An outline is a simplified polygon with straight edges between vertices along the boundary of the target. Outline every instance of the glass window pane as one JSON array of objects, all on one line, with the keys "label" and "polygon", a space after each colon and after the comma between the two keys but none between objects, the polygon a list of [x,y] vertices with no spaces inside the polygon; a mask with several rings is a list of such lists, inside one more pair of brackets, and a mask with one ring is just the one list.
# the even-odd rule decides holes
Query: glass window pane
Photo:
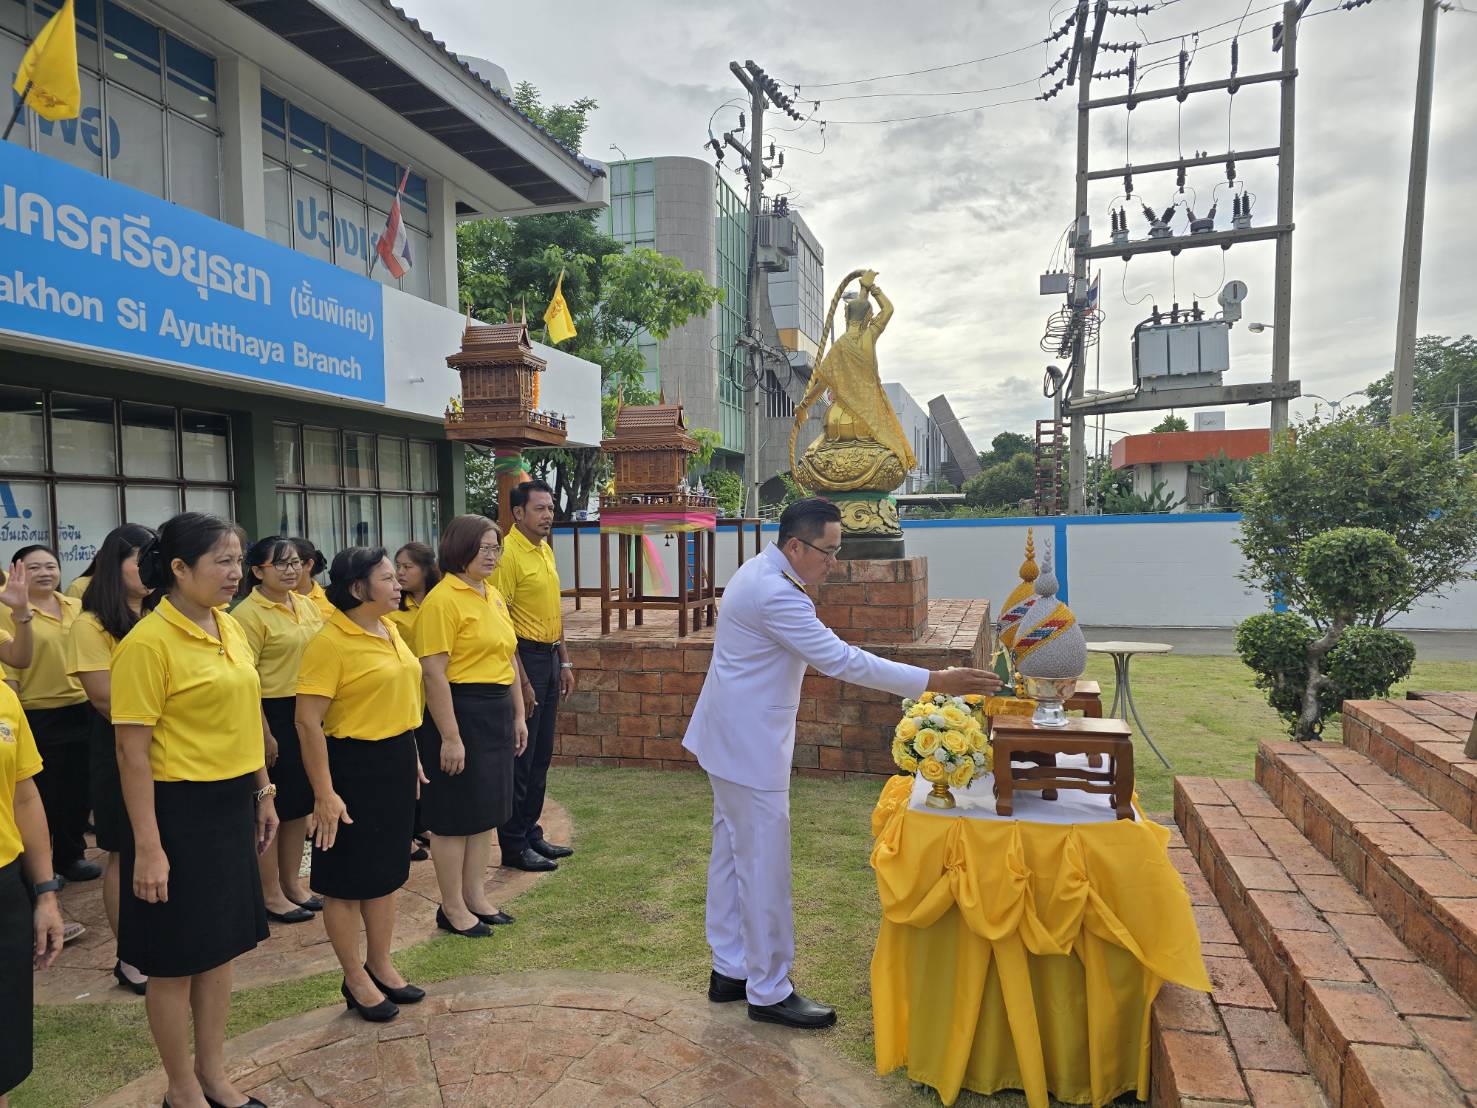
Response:
[{"label": "glass window pane", "polygon": [[291,183],[294,212],[294,248],[324,261],[332,262],[332,211],[327,187],[300,173],[291,174]]},{"label": "glass window pane", "polygon": [[186,486],[184,497],[186,510],[209,513],[227,520],[234,520],[233,494],[229,489],[206,488],[195,486]]},{"label": "glass window pane", "polygon": [[103,172],[103,129],[100,105],[98,79],[83,71],[80,75],[81,101],[82,106],[79,119],[52,121],[36,116],[36,122],[39,134],[38,150],[69,164],[99,175]]},{"label": "glass window pane", "polygon": [[185,411],[182,416],[184,477],[188,480],[205,482],[212,481],[225,482],[230,480],[230,422],[227,416],[208,413]]},{"label": "glass window pane", "polygon": [[339,466],[337,435],[332,429],[304,428],[302,432],[305,478],[304,483],[310,486],[323,486],[336,487],[341,485]]},{"label": "glass window pane", "polygon": [[274,474],[277,484],[301,484],[301,461],[298,445],[298,429],[295,424],[278,424],[273,425],[274,447]]},{"label": "glass window pane", "polygon": [[406,482],[407,460],[407,442],[402,439],[381,436],[378,441],[379,487],[383,489],[402,490],[408,487]]},{"label": "glass window pane", "polygon": [[220,140],[215,132],[172,115],[169,119],[170,200],[213,218],[220,218]]},{"label": "glass window pane", "polygon": [[379,533],[377,496],[370,494],[350,494],[347,499],[348,517],[348,545],[357,546],[372,546],[379,545]]},{"label": "glass window pane", "polygon": [[[77,47],[79,64],[95,72],[99,69],[98,51],[99,45],[97,0],[76,0],[74,7],[77,26]],[[33,9],[32,34],[37,34],[61,6],[61,0],[36,0]]]},{"label": "glass window pane", "polygon": [[292,243],[291,208],[289,193],[289,175],[285,166],[269,158],[263,157],[265,215],[267,237],[277,244],[290,247]]},{"label": "glass window pane", "polygon": [[434,443],[422,441],[410,441],[410,488],[414,491],[423,491],[430,492],[437,491],[436,447]]},{"label": "glass window pane", "polygon": [[112,153],[109,168],[110,179],[126,184],[164,199],[164,164],[162,155],[164,122],[162,109],[156,104],[115,86],[109,86],[107,100],[111,127],[119,136],[118,145]]},{"label": "glass window pane", "polygon": [[124,491],[125,501],[125,517],[127,521],[156,529],[164,522],[180,512],[180,492],[176,486],[127,486]]},{"label": "glass window pane", "polygon": [[160,32],[154,25],[111,2],[104,3],[105,56],[104,69],[109,77],[143,93],[157,103],[162,100],[162,80]]},{"label": "glass window pane", "polygon": [[284,536],[297,537],[306,535],[303,494],[295,492],[279,492],[277,494],[278,521],[276,533]]},{"label": "glass window pane", "polygon": [[308,493],[307,498],[307,537],[323,552],[330,562],[335,554],[344,547],[342,516],[342,495],[329,493]]},{"label": "glass window pane", "polygon": [[[17,71],[27,45],[19,38],[13,38],[5,34],[0,34],[0,74],[13,75]],[[12,130],[7,141],[29,148],[30,144],[29,126],[24,112]],[[24,26],[25,6],[13,0],[0,0],[0,27],[7,26],[8,13],[14,8],[18,8],[22,27]],[[4,103],[13,106],[15,94],[11,91],[3,96]]]},{"label": "glass window pane", "polygon": [[70,581],[80,574],[92,560],[106,535],[119,524],[118,491],[116,485],[61,482],[56,487],[58,521],[56,546],[63,581]]},{"label": "glass window pane", "polygon": [[18,547],[27,545],[52,543],[48,487],[44,482],[0,481],[0,541],[0,550],[7,561]]},{"label": "glass window pane", "polygon": [[416,497],[411,500],[412,510],[413,538],[417,541],[428,543],[434,547],[439,542],[439,500],[427,497]]},{"label": "glass window pane", "polygon": [[327,174],[326,149],[326,128],[324,122],[290,103],[287,111],[289,127],[289,161],[295,170],[307,173],[320,180],[326,180]]},{"label": "glass window pane", "polygon": [[123,471],[126,475],[172,478],[178,476],[175,432],[175,410],[168,407],[125,402],[122,406]]},{"label": "glass window pane", "polygon": [[362,275],[367,272],[369,252],[369,234],[366,228],[366,209],[363,203],[334,191],[333,200],[335,250],[335,263],[341,267]]},{"label": "glass window pane", "polygon": [[365,156],[366,179],[368,187],[368,199],[371,204],[387,212],[393,201],[400,178],[394,163],[372,149],[365,147]]},{"label": "glass window pane", "polygon": [[344,484],[349,487],[358,488],[374,488],[376,483],[374,444],[374,437],[364,433],[345,431],[343,435],[344,451]]},{"label": "glass window pane", "polygon": [[631,221],[631,199],[628,195],[612,198],[612,225],[613,235],[619,238],[629,236],[632,230]]},{"label": "glass window pane", "polygon": [[53,464],[58,473],[110,475],[117,473],[112,401],[106,399],[56,393],[52,399]]},{"label": "glass window pane", "polygon": [[261,91],[261,109],[263,133],[263,154],[283,162],[286,162],[286,105],[283,98],[263,87]]},{"label": "glass window pane", "polygon": [[425,231],[429,231],[428,198],[427,182],[424,178],[412,173],[407,176],[402,209],[407,224]]},{"label": "glass window pane", "polygon": [[652,190],[654,186],[654,163],[647,160],[635,163],[634,168],[634,191],[638,192]]},{"label": "glass window pane", "polygon": [[[366,226],[368,247],[370,258],[374,257],[380,235],[388,223],[388,213],[370,207],[367,216]],[[381,262],[375,262],[371,274],[372,278],[381,284],[396,288],[399,288],[399,280],[393,276]]]},{"label": "glass window pane", "polygon": [[40,390],[0,386],[0,470],[41,473],[45,470],[44,439],[44,415]]},{"label": "glass window pane", "polygon": [[363,146],[336,129],[329,128],[329,178],[331,187],[359,199],[364,198]]},{"label": "glass window pane", "polygon": [[[0,0],[0,28],[10,31],[22,39],[29,38],[26,23],[27,6],[24,0]],[[14,70],[7,70],[6,73],[13,76]]]},{"label": "glass window pane", "polygon": [[407,226],[405,230],[408,242],[411,260],[411,269],[401,281],[402,290],[424,299],[429,299],[430,292],[429,237]]},{"label": "glass window pane", "polygon": [[635,231],[638,236],[648,236],[654,234],[654,193],[637,195],[635,199]]},{"label": "glass window pane", "polygon": [[170,35],[165,34],[167,67],[166,98],[170,105],[195,120],[213,126],[216,122],[216,86],[215,63],[212,57]]},{"label": "glass window pane", "polygon": [[383,517],[382,543],[393,558],[394,552],[410,540],[411,536],[410,523],[410,498],[403,496],[386,496],[381,499],[381,509]]}]

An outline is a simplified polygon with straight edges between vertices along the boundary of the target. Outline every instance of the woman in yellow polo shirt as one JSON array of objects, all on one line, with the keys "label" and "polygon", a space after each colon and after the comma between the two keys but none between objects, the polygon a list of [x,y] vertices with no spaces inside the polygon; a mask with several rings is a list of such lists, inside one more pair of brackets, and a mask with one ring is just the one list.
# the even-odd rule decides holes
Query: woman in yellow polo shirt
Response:
[{"label": "woman in yellow polo shirt", "polygon": [[[83,611],[71,626],[67,642],[67,672],[81,683],[90,704],[89,746],[91,799],[96,846],[106,852],[102,900],[115,941],[118,935],[119,859],[127,821],[117,763],[115,737],[111,721],[111,663],[114,649],[140,619],[149,590],[143,585],[138,570],[139,549],[157,536],[150,528],[127,523],[107,534],[93,563],[89,584],[81,599]],[[120,959],[115,959],[114,975],[120,986],[144,995],[147,977]]]},{"label": "woman in yellow polo shirt", "polygon": [[[31,545],[17,551],[12,564],[25,569],[33,645],[31,664],[23,669],[4,666],[5,681],[18,693],[46,767],[35,780],[46,809],[52,840],[52,865],[68,881],[86,881],[102,876],[101,866],[85,859],[85,832],[90,802],[88,737],[90,726],[86,695],[78,681],[67,673],[67,634],[81,610],[80,601],[59,592],[60,566],[56,553],[46,546]],[[9,609],[0,610],[0,625],[9,630],[16,617]]]},{"label": "woman in yellow polo shirt", "polygon": [[481,515],[462,515],[452,520],[441,536],[437,560],[445,577],[427,595],[415,627],[416,652],[421,658],[426,698],[426,719],[418,735],[422,767],[429,780],[422,794],[422,813],[433,838],[431,851],[442,901],[436,920],[441,929],[478,938],[490,934],[490,924],[512,923],[512,918],[488,904],[485,885],[492,831],[510,816],[513,799],[513,760],[528,742],[514,630],[504,601],[496,588],[485,583],[494,571],[501,550],[499,528]]},{"label": "woman in yellow polo shirt", "polygon": [[[325,926],[345,976],[341,989],[347,1007],[371,1022],[393,1019],[400,1005],[422,1000],[425,992],[406,983],[390,960],[397,893],[410,874],[410,860],[403,847],[411,832],[420,772],[414,733],[422,717],[421,667],[388,617],[398,606],[401,590],[384,549],[353,547],[335,555],[327,594],[337,609],[304,653],[297,688],[297,720],[316,805],[308,823],[314,840],[311,888],[323,897]],[[362,926],[367,938],[365,956],[361,957],[359,935]]]},{"label": "woman in yellow polo shirt", "polygon": [[[189,511],[170,519],[140,553],[140,575],[159,601],[117,646],[112,669],[112,713],[130,832],[122,849],[119,956],[150,976],[146,1000],[150,1028],[168,1078],[168,1104],[198,1104],[201,1094],[222,1105],[252,1105],[227,1079],[222,1053],[230,998],[232,960],[269,936],[256,857],[269,847],[278,823],[264,760],[259,678],[249,644],[237,621],[223,610],[242,579],[242,546],[237,528],[218,517]],[[191,1058],[191,1020],[196,1053]]]},{"label": "woman in yellow polo shirt", "polygon": [[247,636],[260,676],[268,772],[277,789],[275,802],[280,824],[274,849],[261,854],[260,869],[268,918],[285,924],[307,922],[323,905],[304,888],[300,872],[307,819],[313,808],[313,793],[304,769],[294,718],[298,671],[305,647],[323,625],[323,618],[310,599],[294,591],[306,568],[293,541],[277,536],[257,540],[247,551],[246,566],[254,587],[231,613]]},{"label": "woman in yellow polo shirt", "polygon": [[[394,561],[397,580],[401,588],[401,597],[398,609],[391,612],[388,618],[395,624],[406,644],[415,651],[414,628],[424,597],[440,582],[442,574],[437,564],[435,549],[424,543],[412,542],[404,545],[396,552]],[[426,832],[420,802],[416,802],[415,837],[410,846],[411,861],[422,861],[428,857],[429,836]]]},{"label": "woman in yellow polo shirt", "polygon": [[303,568],[295,592],[310,599],[317,609],[322,619],[326,621],[332,614],[334,609],[323,587],[316,578],[327,567],[327,558],[311,541],[299,537],[290,540],[295,546],[303,563]]},{"label": "woman in yellow polo shirt", "polygon": [[0,1029],[0,1105],[6,1104],[8,1095],[32,1070],[33,970],[51,966],[62,947],[62,923],[57,904],[57,887],[50,861],[49,836],[44,809],[34,781],[43,764],[19,699],[9,686],[0,683]]},{"label": "woman in yellow polo shirt", "polygon": [[32,620],[29,604],[29,594],[24,567],[17,564],[8,575],[0,568],[0,604],[6,611],[0,614],[0,665],[17,670],[25,669],[30,665],[33,653]]}]

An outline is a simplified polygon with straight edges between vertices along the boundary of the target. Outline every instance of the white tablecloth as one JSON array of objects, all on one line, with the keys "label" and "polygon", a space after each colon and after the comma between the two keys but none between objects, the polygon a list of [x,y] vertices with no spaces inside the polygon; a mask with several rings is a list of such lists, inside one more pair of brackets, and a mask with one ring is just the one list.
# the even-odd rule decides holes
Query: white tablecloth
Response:
[{"label": "white tablecloth", "polygon": [[[952,789],[956,806],[949,810],[930,808],[923,802],[933,786],[920,776],[915,779],[909,808],[914,811],[945,816],[987,820],[1015,820],[1051,824],[1111,822],[1116,818],[1111,796],[1104,794],[1091,794],[1075,790],[1058,790],[1058,800],[1046,801],[1037,790],[1013,790],[1013,815],[1007,817],[996,814],[992,773],[976,779],[967,789]],[[1058,766],[1087,768],[1087,755],[1058,755]]]}]

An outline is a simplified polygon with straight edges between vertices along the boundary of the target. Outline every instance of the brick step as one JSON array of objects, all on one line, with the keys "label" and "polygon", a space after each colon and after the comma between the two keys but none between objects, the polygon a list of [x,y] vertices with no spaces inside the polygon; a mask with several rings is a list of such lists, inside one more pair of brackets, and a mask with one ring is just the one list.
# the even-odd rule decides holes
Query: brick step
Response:
[{"label": "brick step", "polygon": [[1477,834],[1353,749],[1332,743],[1261,743],[1256,762],[1256,779],[1289,820],[1332,862],[1406,945],[1438,971],[1469,1004],[1477,1006]]},{"label": "brick step", "polygon": [[1420,693],[1420,699],[1396,700],[1346,701],[1343,707],[1343,745],[1364,755],[1469,828],[1477,829],[1477,762],[1466,754],[1466,744],[1476,728],[1477,693]]},{"label": "brick step", "polygon": [[1185,881],[1199,928],[1202,953],[1215,990],[1209,995],[1170,984],[1163,985],[1153,1005],[1151,1024],[1151,1108],[1177,1108],[1181,1105],[1254,1105],[1258,1108],[1326,1108],[1327,1103],[1310,1073],[1307,1059],[1277,1012],[1275,1003],[1250,963],[1178,830],[1171,827],[1170,859]]},{"label": "brick step", "polygon": [[1176,820],[1234,932],[1294,1038],[1301,1043],[1313,1075],[1332,1105],[1350,1108],[1421,1108],[1477,1103],[1477,1021],[1470,1007],[1384,923],[1367,900],[1273,803],[1255,782],[1177,777],[1174,798]]}]

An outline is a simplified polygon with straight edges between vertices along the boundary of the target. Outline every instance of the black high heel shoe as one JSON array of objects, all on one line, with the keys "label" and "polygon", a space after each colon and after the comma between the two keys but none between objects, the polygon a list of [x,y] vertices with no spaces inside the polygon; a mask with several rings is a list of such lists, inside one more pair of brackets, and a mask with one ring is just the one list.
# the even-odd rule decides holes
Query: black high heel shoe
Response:
[{"label": "black high heel shoe", "polygon": [[473,913],[482,922],[490,926],[503,925],[508,925],[515,922],[515,918],[505,912],[500,910],[492,913]]},{"label": "black high heel shoe", "polygon": [[399,1014],[399,1008],[388,996],[380,1002],[372,1006],[363,1005],[354,997],[345,980],[341,987],[341,993],[346,1002],[346,1009],[355,1011],[362,1019],[371,1022],[389,1022]]},{"label": "black high heel shoe", "polygon": [[424,999],[426,995],[424,990],[416,986],[407,984],[399,987],[389,986],[379,980],[366,964],[364,968],[366,973],[373,984],[392,1001],[398,1004],[414,1004]]},{"label": "black high heel shoe", "polygon": [[[263,1102],[254,1097],[248,1097],[248,1099],[240,1105],[234,1108],[268,1108]],[[207,1094],[203,1094],[207,1104],[208,1108],[226,1108],[226,1106],[215,1100]],[[168,1108],[168,1102],[166,1101],[166,1108]]]},{"label": "black high heel shoe", "polygon": [[116,960],[113,969],[113,974],[118,984],[138,995],[142,996],[146,994],[147,981],[137,982],[130,980],[123,971],[121,960]]},{"label": "black high heel shoe", "polygon": [[436,925],[442,930],[465,937],[472,937],[476,938],[487,937],[493,934],[491,927],[479,920],[468,928],[462,929],[456,928],[445,914],[443,908],[438,907],[436,914]]}]

